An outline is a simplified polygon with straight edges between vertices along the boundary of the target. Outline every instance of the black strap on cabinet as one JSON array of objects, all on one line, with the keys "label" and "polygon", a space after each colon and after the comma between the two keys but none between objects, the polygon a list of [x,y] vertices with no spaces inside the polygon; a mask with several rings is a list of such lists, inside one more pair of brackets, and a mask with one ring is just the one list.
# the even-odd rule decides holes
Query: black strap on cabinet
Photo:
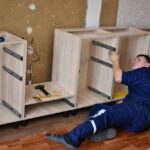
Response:
[{"label": "black strap on cabinet", "polygon": [[103,47],[104,48],[115,52],[116,50],[116,48],[106,44],[96,41],[93,40],[92,43],[93,44],[97,46]]},{"label": "black strap on cabinet", "polygon": [[3,105],[5,106],[17,116],[20,118],[21,118],[21,114],[9,104],[4,100],[2,100]]},{"label": "black strap on cabinet", "polygon": [[5,71],[16,78],[17,79],[21,81],[22,81],[22,77],[7,67],[5,66],[3,66],[4,71]]},{"label": "black strap on cabinet", "polygon": [[98,94],[110,100],[111,98],[111,97],[104,93],[90,86],[88,86],[88,89],[96,93],[97,94]]},{"label": "black strap on cabinet", "polygon": [[64,102],[72,107],[75,107],[75,105],[68,100],[66,99],[62,99]]},{"label": "black strap on cabinet", "polygon": [[97,58],[91,56],[91,60],[106,66],[112,68],[112,64],[106,62]]},{"label": "black strap on cabinet", "polygon": [[14,57],[22,61],[23,61],[23,56],[20,55],[14,52],[8,48],[7,47],[3,47],[4,52],[5,52]]}]

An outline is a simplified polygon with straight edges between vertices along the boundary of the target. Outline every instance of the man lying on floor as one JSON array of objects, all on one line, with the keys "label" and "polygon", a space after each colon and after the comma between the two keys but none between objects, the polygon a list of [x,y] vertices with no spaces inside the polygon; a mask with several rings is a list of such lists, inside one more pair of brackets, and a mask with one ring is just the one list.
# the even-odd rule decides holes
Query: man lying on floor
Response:
[{"label": "man lying on floor", "polygon": [[131,132],[139,132],[144,130],[150,127],[150,57],[146,55],[142,54],[139,55],[134,59],[133,64],[132,71],[124,72],[120,67],[119,60],[119,56],[113,52],[109,54],[113,65],[113,69],[115,81],[124,84],[128,86],[129,94],[126,96],[121,104],[109,105],[101,104],[97,104],[93,106],[92,111],[87,120],[69,132],[64,134],[52,134],[48,133],[47,135],[48,139],[63,144],[70,149],[77,149],[86,138],[90,138],[92,141],[99,142],[104,140],[113,138],[117,135],[116,130],[111,127],[117,126]]}]

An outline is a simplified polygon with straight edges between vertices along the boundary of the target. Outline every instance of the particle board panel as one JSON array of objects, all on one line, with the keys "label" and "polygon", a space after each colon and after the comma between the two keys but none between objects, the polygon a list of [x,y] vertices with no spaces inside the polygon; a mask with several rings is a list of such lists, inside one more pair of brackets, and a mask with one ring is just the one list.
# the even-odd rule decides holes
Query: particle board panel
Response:
[{"label": "particle board panel", "polygon": [[11,106],[17,111],[18,111],[21,115],[24,109],[23,106],[24,102],[24,98],[23,97],[24,93],[23,82],[18,80],[18,79],[15,78],[11,75],[5,71],[3,69],[2,78],[2,87],[3,85],[2,92],[2,100],[3,100],[9,104]]},{"label": "particle board panel", "polygon": [[[91,38],[89,39],[96,38],[107,38],[111,37],[110,38],[118,37],[122,36],[120,37],[129,36],[135,36],[148,35],[149,33],[149,32],[142,30],[144,31],[134,28],[117,28],[108,27],[104,28],[97,28],[90,30],[91,29],[87,29],[87,31],[81,28],[81,29],[74,30],[70,30],[66,33],[69,33],[73,35],[75,35],[81,38],[87,39]],[[66,31],[65,29],[64,31]]]},{"label": "particle board panel", "polygon": [[9,44],[13,44],[24,43],[25,41],[24,40],[20,38],[15,35],[5,31],[0,31],[0,36],[3,36],[5,38],[5,42],[1,43],[1,45]]},{"label": "particle board panel", "polygon": [[[29,85],[26,86],[26,96],[25,105],[39,104],[40,105],[39,103],[47,102],[51,101],[58,100],[65,98],[70,98],[74,96],[74,95],[70,93],[60,86],[55,83],[51,82],[45,82],[41,83]],[[52,96],[45,98],[41,98],[41,100],[37,100],[32,97],[39,96],[45,96],[44,93],[39,90],[35,89],[35,85],[36,86],[38,85],[42,85],[46,86],[43,88]],[[58,95],[54,96],[56,95],[54,94],[60,94]]]},{"label": "particle board panel", "polygon": [[[98,33],[97,30],[92,30],[90,31],[85,31],[73,32],[73,34],[83,39],[86,39],[84,38],[89,39],[96,38],[97,37],[98,38],[100,34],[99,35],[100,31]],[[106,33],[108,32],[103,31]]]},{"label": "particle board panel", "polygon": [[62,112],[68,111],[73,109],[73,107],[72,107],[64,102],[65,101],[60,100],[58,101],[54,101],[46,103],[42,103],[39,105],[32,105],[26,106],[25,120],[26,119],[28,119],[35,118],[48,115],[53,114],[59,113]]},{"label": "particle board panel", "polygon": [[[92,57],[97,58],[110,64],[112,64],[109,54],[109,52],[113,51],[109,48],[105,48],[105,46],[107,46],[112,47],[117,53],[118,47],[119,38],[115,37],[113,38],[100,38],[94,39],[91,45],[91,51],[90,49],[91,55]],[[96,42],[102,44],[100,45],[105,45],[103,46],[99,46],[93,43],[94,42]]]},{"label": "particle board panel", "polygon": [[91,43],[91,39],[82,39],[82,42],[81,55],[80,63],[79,76],[78,86],[78,90],[83,89],[85,89],[87,85],[87,79],[88,67],[89,63],[90,51]]},{"label": "particle board panel", "polygon": [[[2,52],[2,65],[5,66],[10,69],[16,73],[20,76],[23,77],[24,73],[24,67],[23,69],[24,63],[23,61],[18,59],[11,55],[3,51]],[[24,57],[20,55],[22,58]]]},{"label": "particle board panel", "polygon": [[24,115],[24,111],[25,91],[26,71],[26,60],[27,46],[27,42],[24,40],[10,33],[4,31],[3,30],[0,34],[4,36],[5,40],[4,42],[0,43],[1,49],[1,87],[4,87],[2,88],[1,89],[1,101],[3,101],[8,104],[8,106],[12,111],[13,112],[21,116],[22,118]]},{"label": "particle board panel", "polygon": [[[77,36],[66,33],[62,31],[55,30],[54,51],[53,64],[52,77],[52,81],[56,82],[57,83],[68,91],[76,95],[78,84],[79,74],[79,70],[80,54],[81,40]],[[73,104],[77,104],[76,103],[75,97],[71,99],[69,99]]]},{"label": "particle board panel", "polygon": [[1,115],[0,120],[0,125],[6,124],[19,121],[22,119],[20,118],[19,118],[8,109],[1,103],[0,104],[0,117]]},{"label": "particle board panel", "polygon": [[98,38],[101,34],[106,33],[104,34],[109,33],[111,32],[105,30],[105,28],[103,31],[103,28],[78,28],[76,29],[65,29],[62,31],[67,31],[69,33],[77,36],[81,38],[82,39],[89,39]]},{"label": "particle board panel", "polygon": [[104,94],[110,98],[111,98],[112,93],[113,79],[113,72],[112,68],[111,68],[99,63],[91,61],[90,64],[90,65],[88,73],[88,77],[87,86],[90,87],[91,87],[99,91]]},{"label": "particle board panel", "polygon": [[82,108],[91,106],[97,103],[104,103],[113,102],[111,101],[106,98],[104,98],[104,97],[94,93],[94,92],[91,91],[87,89],[83,89],[83,90],[78,91],[77,100],[77,108]]},{"label": "particle board panel", "polygon": [[119,53],[120,55],[120,63],[123,70],[128,70],[132,68],[132,62],[135,57],[139,54],[145,54],[147,55],[149,50],[150,38],[150,36],[148,35],[140,35],[142,36],[138,36],[122,37],[120,39]]}]

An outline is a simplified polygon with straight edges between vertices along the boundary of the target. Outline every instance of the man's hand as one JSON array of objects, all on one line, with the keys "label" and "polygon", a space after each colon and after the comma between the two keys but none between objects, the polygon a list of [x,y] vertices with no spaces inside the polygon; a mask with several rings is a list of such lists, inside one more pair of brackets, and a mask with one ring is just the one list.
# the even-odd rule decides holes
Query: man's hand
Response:
[{"label": "man's hand", "polygon": [[110,52],[110,54],[109,52],[110,58],[112,62],[114,75],[115,81],[121,83],[122,75],[122,71],[120,67],[119,60],[120,58],[118,54],[114,52]]},{"label": "man's hand", "polygon": [[112,63],[116,63],[117,62],[118,63],[120,58],[118,54],[115,52],[111,52],[109,53]]}]

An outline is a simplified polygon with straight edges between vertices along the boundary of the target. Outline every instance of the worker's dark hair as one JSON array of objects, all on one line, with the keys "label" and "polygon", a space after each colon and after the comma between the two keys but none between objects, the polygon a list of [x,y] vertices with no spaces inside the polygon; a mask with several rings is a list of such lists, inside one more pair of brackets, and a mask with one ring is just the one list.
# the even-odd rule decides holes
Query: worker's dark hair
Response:
[{"label": "worker's dark hair", "polygon": [[150,56],[144,54],[140,54],[136,56],[139,57],[144,57],[146,61],[146,62],[150,64]]}]

